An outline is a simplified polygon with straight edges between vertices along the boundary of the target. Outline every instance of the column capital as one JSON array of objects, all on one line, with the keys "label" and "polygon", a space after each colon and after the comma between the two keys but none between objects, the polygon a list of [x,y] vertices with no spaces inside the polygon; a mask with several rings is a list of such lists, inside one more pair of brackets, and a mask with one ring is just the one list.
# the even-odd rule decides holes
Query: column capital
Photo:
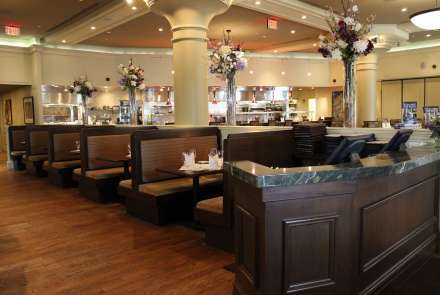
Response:
[{"label": "column capital", "polygon": [[207,31],[209,23],[215,16],[223,13],[228,10],[232,3],[232,0],[202,0],[204,1],[196,0],[144,0],[146,4],[150,7],[152,11],[165,17],[166,17],[170,24],[173,31],[188,28]]}]

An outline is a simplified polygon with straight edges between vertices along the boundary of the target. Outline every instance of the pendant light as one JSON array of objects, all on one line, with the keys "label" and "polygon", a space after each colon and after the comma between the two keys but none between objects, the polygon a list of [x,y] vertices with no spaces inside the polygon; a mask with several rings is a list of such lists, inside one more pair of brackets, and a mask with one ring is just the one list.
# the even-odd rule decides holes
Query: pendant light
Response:
[{"label": "pendant light", "polygon": [[438,6],[438,0],[436,0],[435,3],[435,8],[428,10],[422,11],[412,15],[411,16],[410,18],[412,23],[418,27],[427,30],[439,30],[440,28],[440,9]]}]

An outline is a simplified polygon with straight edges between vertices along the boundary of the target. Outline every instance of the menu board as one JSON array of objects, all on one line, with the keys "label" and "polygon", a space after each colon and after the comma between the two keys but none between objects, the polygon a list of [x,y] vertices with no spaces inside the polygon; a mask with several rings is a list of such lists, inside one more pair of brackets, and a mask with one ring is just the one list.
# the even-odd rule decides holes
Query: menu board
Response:
[{"label": "menu board", "polygon": [[417,102],[403,102],[402,109],[402,123],[405,125],[413,125],[417,124]]}]

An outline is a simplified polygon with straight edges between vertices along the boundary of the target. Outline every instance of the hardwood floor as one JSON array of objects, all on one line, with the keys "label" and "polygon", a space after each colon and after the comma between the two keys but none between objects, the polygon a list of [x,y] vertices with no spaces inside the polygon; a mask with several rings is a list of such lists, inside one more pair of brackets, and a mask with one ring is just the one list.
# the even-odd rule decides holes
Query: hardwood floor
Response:
[{"label": "hardwood floor", "polygon": [[159,227],[149,224],[126,215],[124,207],[119,204],[102,205],[91,202],[79,196],[77,189],[60,189],[49,184],[46,179],[39,179],[28,175],[24,172],[15,172],[7,171],[3,160],[0,165],[0,294],[5,295],[35,294],[39,295],[64,294],[232,294],[233,274],[222,268],[234,262],[233,255],[206,246],[203,242],[203,233],[178,225]]}]

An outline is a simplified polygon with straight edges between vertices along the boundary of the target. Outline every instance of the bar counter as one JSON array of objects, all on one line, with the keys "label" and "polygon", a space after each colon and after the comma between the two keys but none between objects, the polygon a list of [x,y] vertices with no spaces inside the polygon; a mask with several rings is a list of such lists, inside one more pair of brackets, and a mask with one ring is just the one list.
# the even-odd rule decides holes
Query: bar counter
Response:
[{"label": "bar counter", "polygon": [[408,148],[405,152],[382,154],[363,159],[357,164],[291,168],[273,168],[246,161],[225,163],[225,172],[232,175],[235,213],[235,238],[237,269],[233,294],[377,294],[385,290],[392,283],[398,283],[405,273],[422,264],[439,248],[438,232],[440,149],[431,144],[419,145]]}]

